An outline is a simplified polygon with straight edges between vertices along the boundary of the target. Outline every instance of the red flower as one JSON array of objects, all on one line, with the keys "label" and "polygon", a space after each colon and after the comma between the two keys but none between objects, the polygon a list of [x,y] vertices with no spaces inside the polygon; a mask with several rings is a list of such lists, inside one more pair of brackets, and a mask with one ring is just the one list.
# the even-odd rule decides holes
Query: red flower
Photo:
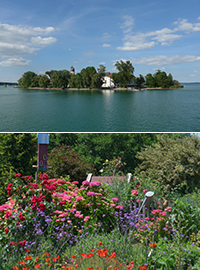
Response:
[{"label": "red flower", "polygon": [[99,240],[98,245],[103,245],[102,242],[101,243]]},{"label": "red flower", "polygon": [[25,220],[25,218],[21,213],[20,211],[19,217],[21,221]]},{"label": "red flower", "polygon": [[7,194],[10,196],[11,195],[10,192],[12,189],[11,190],[12,183],[8,184],[8,185],[6,189],[7,189]]},{"label": "red flower", "polygon": [[38,264],[37,264],[33,267],[38,268],[41,266]]},{"label": "red flower", "polygon": [[15,173],[15,177],[20,177],[21,175],[21,173],[17,173],[16,175]]},{"label": "red flower", "polygon": [[9,217],[10,215],[11,217],[11,214],[8,210],[5,215],[5,218],[8,219]]},{"label": "red flower", "polygon": [[34,197],[32,198],[31,203],[34,203],[34,205],[37,201],[37,197],[36,196],[32,196]]},{"label": "red flower", "polygon": [[31,260],[31,256],[27,256],[23,259],[26,260]]},{"label": "red flower", "polygon": [[24,265],[26,263],[23,261],[19,262],[21,261],[17,262],[21,265]]},{"label": "red flower", "polygon": [[142,191],[145,193],[148,191],[145,189]]},{"label": "red flower", "polygon": [[16,222],[17,227],[19,225],[21,224],[18,222]]},{"label": "red flower", "polygon": [[133,190],[130,192],[134,195],[138,195],[138,191],[137,190]]},{"label": "red flower", "polygon": [[37,208],[36,204],[33,204],[31,208],[33,209],[33,210]]},{"label": "red flower", "polygon": [[44,204],[40,204],[39,206],[39,210],[44,211],[46,210],[46,206]]},{"label": "red flower", "polygon": [[7,235],[9,231],[7,227],[6,227],[4,231],[5,231],[5,232]]},{"label": "red flower", "polygon": [[100,257],[106,257],[107,253],[106,250],[98,250],[97,253]]},{"label": "red flower", "polygon": [[22,240],[24,241],[20,241],[19,244],[23,246],[25,246],[26,240]]}]

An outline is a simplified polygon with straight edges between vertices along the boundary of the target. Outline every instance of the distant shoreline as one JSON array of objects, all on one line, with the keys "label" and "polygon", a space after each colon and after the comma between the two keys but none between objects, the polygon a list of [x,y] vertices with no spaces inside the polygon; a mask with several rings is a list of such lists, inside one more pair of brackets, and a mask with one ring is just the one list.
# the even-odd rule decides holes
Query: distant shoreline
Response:
[{"label": "distant shoreline", "polygon": [[[106,89],[102,88],[47,88],[37,87],[33,87],[23,88],[19,87],[17,88],[32,90],[53,90],[68,91],[66,90],[75,91],[106,91],[104,90],[109,91],[133,91],[138,92],[136,91],[141,91],[141,90],[133,88],[104,88]],[[144,90],[143,88],[142,90]]]},{"label": "distant shoreline", "polygon": [[93,88],[51,88],[33,87],[24,88],[20,87],[16,87],[18,88],[32,90],[50,90],[67,91],[101,91],[130,91],[137,92],[147,90],[166,90],[181,89],[185,87],[182,85],[181,85],[178,87],[167,88],[155,87],[151,88],[149,87],[138,89],[129,87],[127,88]]}]

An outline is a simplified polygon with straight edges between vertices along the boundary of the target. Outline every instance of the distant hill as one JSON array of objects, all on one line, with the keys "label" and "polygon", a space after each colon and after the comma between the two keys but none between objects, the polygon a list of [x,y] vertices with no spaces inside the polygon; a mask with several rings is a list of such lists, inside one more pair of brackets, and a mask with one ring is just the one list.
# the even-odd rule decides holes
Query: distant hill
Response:
[{"label": "distant hill", "polygon": [[0,85],[18,85],[18,83],[8,82],[0,82]]}]

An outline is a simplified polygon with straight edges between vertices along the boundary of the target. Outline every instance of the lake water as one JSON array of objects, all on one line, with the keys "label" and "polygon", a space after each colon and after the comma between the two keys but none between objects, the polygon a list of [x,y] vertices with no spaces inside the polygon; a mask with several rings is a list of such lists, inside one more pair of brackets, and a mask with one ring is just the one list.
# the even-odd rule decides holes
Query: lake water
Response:
[{"label": "lake water", "polygon": [[0,132],[200,132],[200,84],[184,84],[185,88],[176,90],[147,90],[139,92],[123,91],[66,91],[44,90],[26,90],[10,87],[6,87],[0,86]]}]

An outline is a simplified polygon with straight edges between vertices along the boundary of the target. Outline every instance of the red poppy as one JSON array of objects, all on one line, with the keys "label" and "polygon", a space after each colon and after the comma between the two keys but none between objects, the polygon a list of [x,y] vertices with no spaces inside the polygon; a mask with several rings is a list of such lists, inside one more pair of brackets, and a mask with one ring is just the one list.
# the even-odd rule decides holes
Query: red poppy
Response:
[{"label": "red poppy", "polygon": [[31,260],[31,256],[27,256],[23,259],[26,260]]}]

